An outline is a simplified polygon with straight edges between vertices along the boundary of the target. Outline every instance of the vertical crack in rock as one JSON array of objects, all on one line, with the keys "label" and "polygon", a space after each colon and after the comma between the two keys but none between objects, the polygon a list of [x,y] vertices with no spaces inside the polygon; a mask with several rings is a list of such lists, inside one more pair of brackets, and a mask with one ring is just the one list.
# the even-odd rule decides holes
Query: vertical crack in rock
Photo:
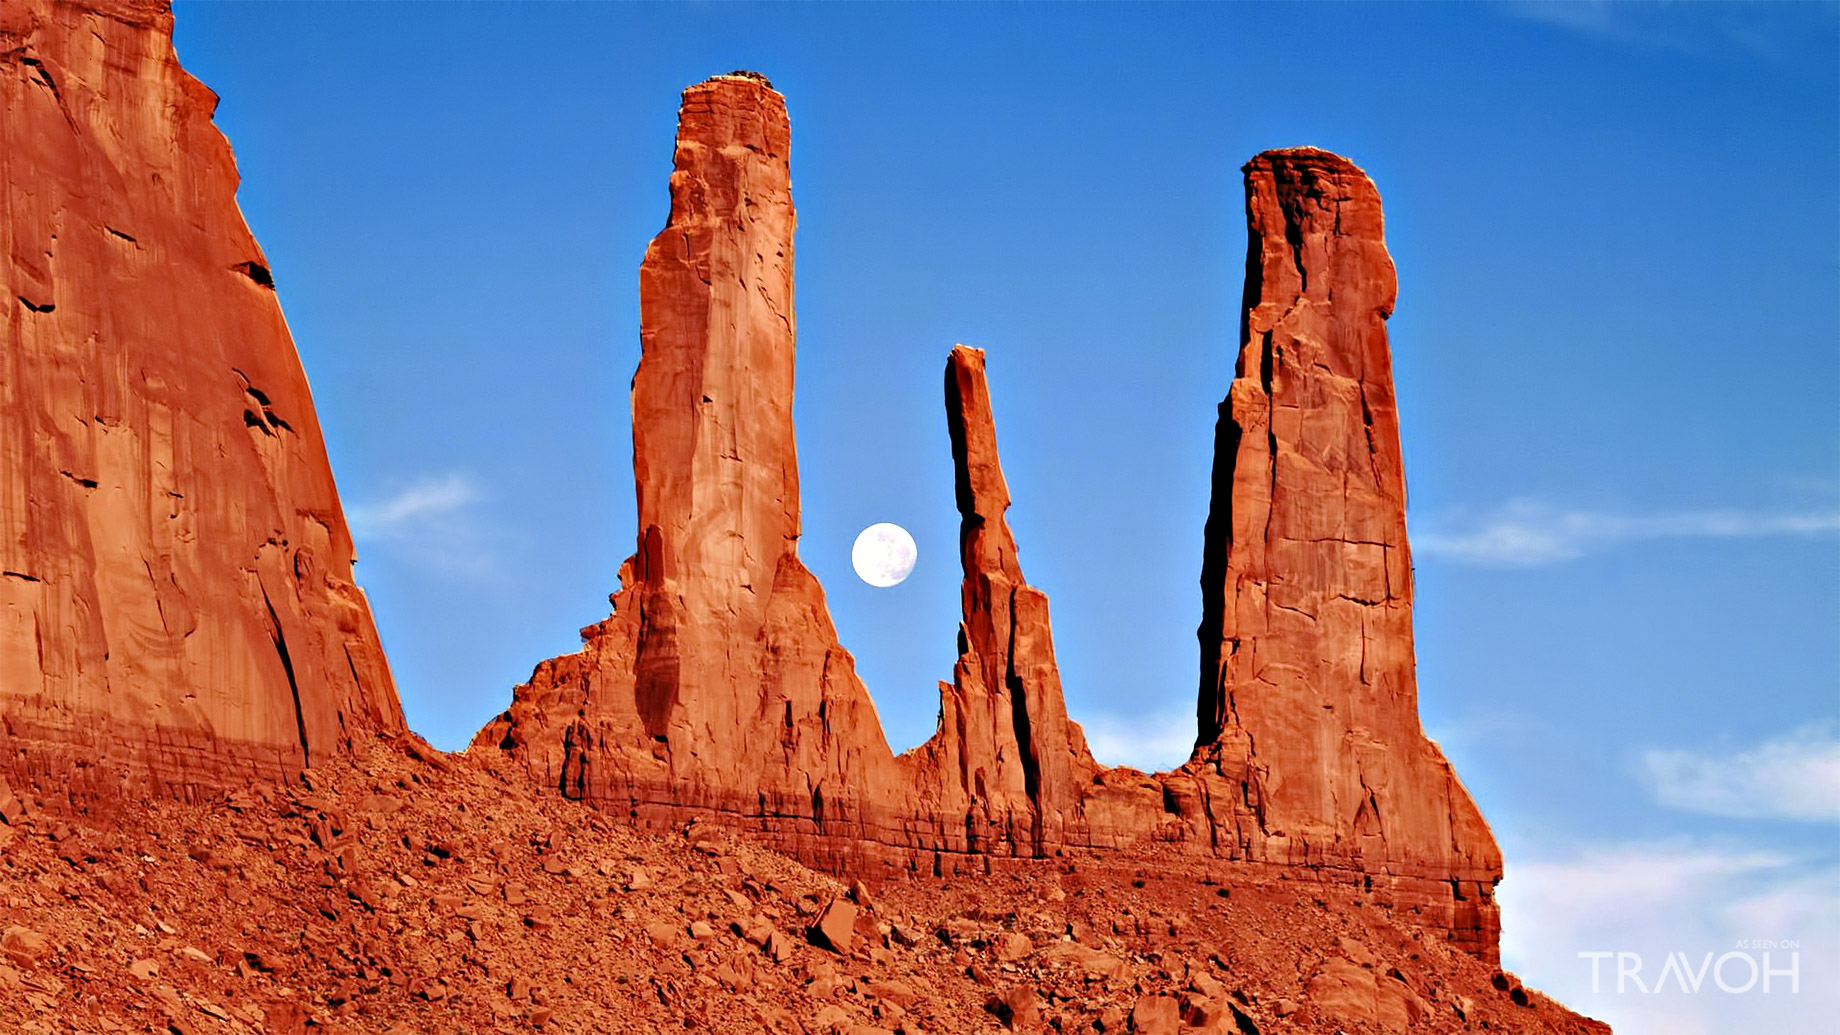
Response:
[{"label": "vertical crack in rock", "polygon": [[310,767],[312,758],[304,711],[302,707],[299,686],[283,629],[267,591],[263,587],[262,596],[267,618],[267,629],[275,652],[285,675],[293,706],[293,711],[301,755],[301,767]]}]

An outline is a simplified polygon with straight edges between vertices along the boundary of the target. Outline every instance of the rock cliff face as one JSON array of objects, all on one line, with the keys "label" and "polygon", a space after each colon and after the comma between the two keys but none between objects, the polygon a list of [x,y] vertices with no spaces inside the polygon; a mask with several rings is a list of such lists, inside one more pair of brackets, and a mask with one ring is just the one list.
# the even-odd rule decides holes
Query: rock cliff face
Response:
[{"label": "rock cliff face", "polygon": [[800,516],[793,430],[792,214],[784,102],[761,77],[736,72],[686,90],[679,126],[670,218],[641,265],[642,358],[632,391],[640,537],[609,619],[585,630],[581,652],[543,662],[475,745],[500,748],[547,786],[649,824],[704,820],[749,830],[820,864],[964,870],[999,856],[1043,857],[1072,852],[1155,852],[1160,865],[1205,873],[1230,865],[1353,884],[1486,959],[1494,955],[1499,857],[1479,814],[1417,722],[1403,482],[1384,321],[1395,293],[1375,188],[1352,164],[1321,151],[1268,152],[1247,165],[1250,252],[1241,368],[1221,413],[1213,512],[1205,536],[1201,733],[1193,759],[1171,774],[1100,768],[1064,708],[1045,595],[1025,582],[1010,528],[982,352],[954,348],[944,379],[964,567],[958,664],[942,688],[939,730],[925,745],[893,758],[814,579],[796,555]]},{"label": "rock cliff face", "polygon": [[122,780],[174,794],[251,775],[277,775],[344,749],[360,729],[403,729],[399,706],[364,597],[352,581],[353,553],[308,390],[265,261],[236,207],[237,172],[227,143],[210,121],[217,98],[177,65],[166,4],[127,0],[78,4],[7,0],[0,10],[0,542],[0,771],[58,792],[115,789]]}]

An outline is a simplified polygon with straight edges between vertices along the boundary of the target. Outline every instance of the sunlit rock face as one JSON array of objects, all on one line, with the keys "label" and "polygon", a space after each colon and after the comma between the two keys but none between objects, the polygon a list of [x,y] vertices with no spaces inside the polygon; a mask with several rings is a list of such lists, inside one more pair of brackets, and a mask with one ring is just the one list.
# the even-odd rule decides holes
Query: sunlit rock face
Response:
[{"label": "sunlit rock face", "polygon": [[211,122],[217,98],[177,64],[166,3],[11,0],[0,9],[0,443],[0,771],[50,796],[149,787],[172,794],[295,770],[346,748],[363,730],[401,731],[404,721],[365,599],[353,582],[353,552],[306,381],[265,260],[236,206],[237,171],[228,144]]},{"label": "sunlit rock face", "polygon": [[1158,865],[1204,874],[1241,867],[1354,885],[1476,954],[1495,955],[1499,858],[1486,825],[1417,720],[1402,475],[1385,324],[1395,292],[1374,185],[1350,163],[1321,151],[1267,152],[1246,167],[1251,244],[1241,365],[1223,412],[1205,554],[1201,732],[1193,760],[1167,775],[1099,767],[1064,705],[1045,595],[1025,581],[1011,532],[983,352],[961,346],[949,354],[945,382],[964,575],[958,661],[942,689],[939,729],[923,746],[894,757],[849,654],[839,643],[819,585],[798,558],[799,500],[793,427],[792,210],[785,102],[761,76],[736,72],[689,88],[680,113],[670,217],[641,264],[642,356],[632,395],[639,536],[608,619],[583,631],[582,651],[543,662],[474,745],[500,751],[543,784],[650,825],[700,820],[749,830],[810,860],[839,868],[987,869],[995,858],[1155,853]]}]

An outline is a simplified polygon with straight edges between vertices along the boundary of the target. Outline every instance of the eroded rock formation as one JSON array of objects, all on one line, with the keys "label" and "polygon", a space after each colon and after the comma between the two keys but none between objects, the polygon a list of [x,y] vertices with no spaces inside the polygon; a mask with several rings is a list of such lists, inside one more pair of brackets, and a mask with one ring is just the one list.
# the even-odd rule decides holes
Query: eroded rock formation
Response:
[{"label": "eroded rock formation", "polygon": [[942,684],[942,725],[932,741],[896,760],[848,652],[839,645],[820,585],[798,558],[799,494],[792,420],[794,339],[788,121],[783,99],[762,76],[735,72],[687,89],[680,113],[670,217],[640,266],[642,356],[632,395],[639,536],[608,619],[583,631],[583,650],[544,662],[474,743],[506,749],[545,785],[652,823],[699,817],[743,825],[816,862],[987,852],[1034,855],[1060,842],[1095,766],[1062,701],[1043,594],[1024,584],[1002,512],[1009,503],[998,464],[980,353],[956,351],[947,376],[958,392],[951,402],[966,569],[963,650],[953,684]]},{"label": "eroded rock formation", "polygon": [[1071,852],[1157,852],[1161,864],[1202,871],[1233,865],[1353,884],[1486,958],[1494,954],[1499,857],[1484,823],[1417,719],[1401,462],[1384,323],[1395,293],[1374,186],[1352,164],[1321,151],[1268,152],[1246,166],[1251,247],[1241,368],[1222,411],[1213,514],[1207,527],[1200,738],[1191,762],[1164,775],[1098,767],[1063,702],[1045,595],[1024,580],[1011,533],[982,353],[959,346],[946,365],[946,400],[961,526],[963,616],[952,682],[941,684],[940,728],[925,745],[893,758],[812,575],[798,559],[799,507],[793,428],[792,216],[784,102],[761,77],[737,72],[689,88],[681,109],[670,218],[641,265],[642,358],[632,391],[640,537],[609,619],[585,630],[581,652],[543,662],[475,745],[500,748],[547,786],[649,823],[702,819],[745,828],[818,863],[961,869],[1001,856],[1040,857]]},{"label": "eroded rock formation", "polygon": [[[1412,624],[1412,568],[1405,527],[1405,486],[1386,326],[1397,296],[1394,267],[1385,247],[1380,196],[1368,176],[1346,159],[1312,148],[1262,153],[1245,167],[1249,239],[1241,352],[1217,430],[1212,508],[1205,533],[1197,758],[1187,769],[1201,775],[1210,815],[1231,821],[1213,836],[1253,859],[1381,873],[1429,883],[1412,892],[1479,945],[1496,940],[1492,887],[1501,874],[1501,859],[1488,828],[1436,745],[1424,736],[1418,715]],[[1451,895],[1433,894],[1438,879],[1448,879]]]},{"label": "eroded rock formation", "polygon": [[402,730],[402,715],[366,602],[352,579],[353,552],[308,389],[263,256],[236,207],[237,172],[228,144],[211,122],[216,96],[179,67],[171,41],[171,15],[165,3],[8,0],[0,12],[0,338],[0,771],[56,791],[114,790],[121,779],[173,793],[254,775],[278,775],[345,748],[360,729]]}]

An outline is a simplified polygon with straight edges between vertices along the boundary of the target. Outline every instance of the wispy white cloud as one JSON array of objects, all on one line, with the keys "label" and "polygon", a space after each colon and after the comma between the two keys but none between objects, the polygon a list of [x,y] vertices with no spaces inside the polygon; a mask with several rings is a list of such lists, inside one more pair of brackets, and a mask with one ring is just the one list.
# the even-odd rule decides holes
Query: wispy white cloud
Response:
[{"label": "wispy white cloud", "polygon": [[1820,3],[1754,4],[1701,2],[1697,0],[1652,0],[1638,3],[1627,0],[1504,0],[1496,9],[1519,19],[1545,24],[1585,37],[1638,48],[1699,55],[1733,55],[1772,63],[1785,61],[1809,47],[1808,36],[1829,37],[1835,24],[1835,5]]},{"label": "wispy white cloud", "polygon": [[450,574],[479,575],[491,569],[492,559],[474,510],[482,495],[474,481],[462,472],[419,478],[391,495],[375,501],[355,504],[347,508],[347,519],[355,540],[362,546],[382,549],[422,566]]},{"label": "wispy white cloud", "polygon": [[1162,709],[1138,714],[1106,712],[1078,717],[1094,757],[1104,765],[1125,765],[1148,772],[1167,771],[1187,761],[1194,747],[1196,734],[1196,715],[1192,709]]},{"label": "wispy white cloud", "polygon": [[1636,541],[1682,538],[1741,538],[1830,535],[1840,530],[1840,511],[1825,510],[1773,513],[1738,510],[1704,510],[1645,515],[1630,515],[1560,507],[1524,498],[1482,515],[1453,514],[1442,518],[1413,520],[1412,542],[1418,555],[1445,558],[1456,562],[1501,567],[1528,567],[1568,561],[1598,550]]},{"label": "wispy white cloud", "polygon": [[1770,818],[1824,822],[1840,820],[1840,738],[1832,724],[1807,726],[1752,748],[1726,753],[1704,753],[1682,750],[1649,749],[1641,757],[1641,775],[1658,802],[1674,808],[1731,817]]},{"label": "wispy white cloud", "polygon": [[[1764,849],[1713,845],[1686,840],[1596,845],[1526,861],[1511,856],[1497,896],[1502,908],[1504,966],[1575,1010],[1608,1021],[1620,1035],[1721,1035],[1732,1032],[1812,1032],[1829,1030],[1840,1005],[1840,986],[1828,980],[1840,965],[1840,867],[1831,859],[1810,859]],[[1771,969],[1797,968],[1799,985],[1776,975],[1767,994],[1759,986],[1739,995],[1720,990],[1709,975],[1695,993],[1673,978],[1660,982],[1671,954],[1683,953],[1690,971],[1740,947],[1760,965],[1767,950]],[[1600,960],[1595,981],[1592,961],[1579,953],[1634,953],[1624,965],[1641,968],[1619,988],[1617,958]],[[1747,964],[1733,961],[1724,972],[1735,986],[1748,978]],[[1777,943],[1768,949],[1754,946],[1759,940]]]},{"label": "wispy white cloud", "polygon": [[1506,743],[1523,743],[1534,737],[1551,735],[1554,726],[1550,721],[1523,709],[1497,705],[1486,709],[1478,709],[1459,715],[1446,714],[1425,724],[1425,735],[1447,751],[1488,751]]},{"label": "wispy white cloud", "polygon": [[478,491],[469,478],[461,474],[451,474],[437,478],[423,478],[385,499],[376,503],[353,505],[347,515],[354,535],[363,538],[385,538],[403,533],[416,523],[451,513],[477,499]]}]

